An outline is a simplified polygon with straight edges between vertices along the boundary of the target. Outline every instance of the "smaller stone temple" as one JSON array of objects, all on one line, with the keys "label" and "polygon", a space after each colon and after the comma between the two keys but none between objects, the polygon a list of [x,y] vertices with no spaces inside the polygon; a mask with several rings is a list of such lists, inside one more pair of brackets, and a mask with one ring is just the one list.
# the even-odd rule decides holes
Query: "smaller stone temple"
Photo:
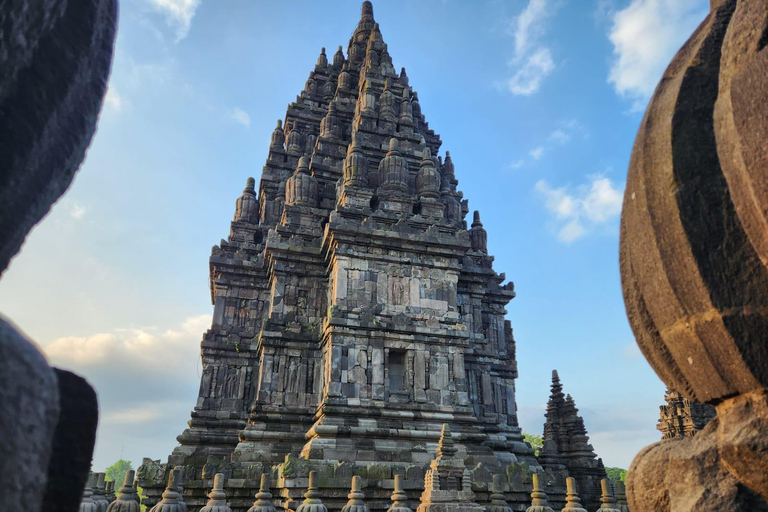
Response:
[{"label": "smaller stone temple", "polygon": [[602,461],[597,456],[589,440],[583,419],[579,414],[572,396],[563,394],[563,388],[557,370],[553,370],[552,375],[551,395],[548,401],[543,435],[544,443],[539,458],[542,467],[554,471],[563,471],[576,480],[580,496],[585,507],[590,510],[599,507],[601,492],[601,480],[607,477]]},{"label": "smaller stone temple", "polygon": [[662,438],[667,439],[675,437],[689,437],[694,435],[705,427],[716,416],[716,410],[711,405],[698,403],[685,398],[680,393],[667,388],[665,395],[666,405],[660,406],[660,418],[656,427],[662,434]]}]

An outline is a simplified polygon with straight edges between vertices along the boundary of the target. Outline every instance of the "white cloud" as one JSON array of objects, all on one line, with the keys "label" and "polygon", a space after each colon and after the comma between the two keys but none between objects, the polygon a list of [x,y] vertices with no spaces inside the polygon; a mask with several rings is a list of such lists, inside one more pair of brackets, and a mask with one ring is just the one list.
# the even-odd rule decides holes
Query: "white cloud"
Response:
[{"label": "white cloud", "polygon": [[514,33],[515,47],[514,57],[510,63],[516,70],[512,77],[507,80],[507,88],[513,95],[531,95],[539,89],[544,78],[550,74],[556,68],[550,49],[539,41],[546,33],[546,19],[555,14],[560,3],[549,0],[530,0],[525,9],[513,20],[511,29]]},{"label": "white cloud", "polygon": [[521,168],[524,164],[525,163],[524,160],[520,159],[509,164],[508,167],[511,169],[517,169]]},{"label": "white cloud", "polygon": [[562,129],[557,128],[550,133],[549,139],[559,144],[564,144],[570,141],[571,135]]},{"label": "white cloud", "polygon": [[190,30],[192,20],[202,0],[150,0],[156,9],[164,13],[168,24],[171,28],[175,29],[177,42],[185,38]]},{"label": "white cloud", "polygon": [[549,48],[539,48],[523,62],[520,68],[508,81],[508,85],[509,89],[513,94],[527,96],[531,95],[539,89],[544,78],[554,70],[555,66]]},{"label": "white cloud", "polygon": [[76,220],[79,220],[83,218],[87,211],[85,207],[78,204],[73,204],[70,210],[70,217]]},{"label": "white cloud", "polygon": [[105,106],[119,113],[122,110],[123,106],[122,98],[114,86],[110,84],[107,89],[107,92],[104,100]]},{"label": "white cloud", "polygon": [[94,468],[103,468],[121,457],[134,462],[134,467],[144,457],[165,458],[177,444],[175,437],[184,430],[190,411],[194,408],[201,376],[200,341],[204,333],[211,326],[211,314],[190,317],[169,327],[117,328],[89,335],[62,337],[43,345],[42,349],[51,364],[73,371],[87,379],[97,392],[100,412]]},{"label": "white cloud", "polygon": [[544,148],[542,146],[538,146],[530,151],[529,154],[534,160],[540,160],[542,157],[544,152]]},{"label": "white cloud", "polygon": [[622,190],[616,188],[610,179],[600,176],[590,176],[590,183],[577,187],[575,191],[571,192],[565,187],[553,188],[544,180],[538,181],[535,186],[537,193],[543,198],[545,209],[554,214],[557,231],[557,238],[561,241],[567,243],[573,242],[592,232],[600,226],[607,225],[620,214],[622,202]]},{"label": "white cloud", "polygon": [[139,365],[145,369],[167,369],[173,367],[179,359],[180,352],[197,353],[202,333],[210,326],[211,318],[209,314],[188,318],[179,329],[168,329],[164,332],[156,333],[151,328],[143,329],[138,328],[116,329],[112,332],[80,336],[61,337],[44,346],[44,351],[54,364],[87,372],[88,368],[115,365]]},{"label": "white cloud", "polygon": [[231,113],[230,116],[232,119],[246,127],[250,127],[251,119],[248,113],[239,108],[235,108]]},{"label": "white cloud", "polygon": [[632,111],[643,111],[646,102],[653,92],[664,70],[673,56],[705,16],[709,9],[709,2],[705,0],[633,0],[625,9],[611,12],[612,22],[608,36],[613,46],[614,59],[608,79],[619,95],[633,101]]},{"label": "white cloud", "polygon": [[604,222],[620,214],[621,210],[623,196],[623,192],[614,188],[612,182],[607,178],[601,177],[593,180],[588,195],[584,198],[582,206],[585,214],[587,218],[595,222]]}]

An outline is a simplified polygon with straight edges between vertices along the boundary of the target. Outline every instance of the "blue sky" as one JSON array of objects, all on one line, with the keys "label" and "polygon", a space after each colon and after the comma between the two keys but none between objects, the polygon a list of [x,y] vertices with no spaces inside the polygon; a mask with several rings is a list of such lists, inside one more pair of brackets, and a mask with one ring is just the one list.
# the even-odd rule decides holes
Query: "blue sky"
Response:
[{"label": "blue sky", "polygon": [[[345,47],[359,17],[360,1],[123,0],[112,77],[97,133],[74,185],[33,232],[0,283],[0,310],[42,346],[52,363],[82,373],[98,388],[102,413],[94,465],[99,470],[122,456],[139,465],[142,457],[166,458],[184,427],[196,398],[200,375],[199,340],[212,321],[207,262],[211,246],[227,236],[235,202],[248,176],[259,178],[275,123],[302,88],[323,45],[331,55],[339,44]],[[514,282],[518,295],[508,307],[517,342],[519,370],[517,398],[523,430],[540,434],[552,369],[557,369],[585,419],[594,446],[607,465],[627,467],[637,450],[659,438],[655,425],[665,389],[638,351],[625,317],[618,267],[618,219],[631,146],[646,103],[667,62],[707,13],[708,0],[420,0],[378,0],[373,8],[396,67],[405,66],[430,126],[440,134],[455,163],[457,177],[472,210],[480,209],[497,270]]]}]

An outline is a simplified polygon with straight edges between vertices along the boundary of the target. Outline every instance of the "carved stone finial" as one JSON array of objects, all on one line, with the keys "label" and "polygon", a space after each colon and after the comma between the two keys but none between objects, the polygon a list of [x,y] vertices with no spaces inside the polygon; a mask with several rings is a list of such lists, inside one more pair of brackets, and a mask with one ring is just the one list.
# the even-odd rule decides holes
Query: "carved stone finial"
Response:
[{"label": "carved stone finial", "polygon": [[363,2],[361,12],[361,17],[365,19],[366,18],[368,18],[373,19],[373,15],[374,16],[372,3],[367,0]]},{"label": "carved stone finial", "polygon": [[424,150],[419,172],[416,177],[416,186],[418,195],[422,198],[439,199],[440,195],[440,190],[441,180],[440,175],[435,168],[430,149],[427,146]]},{"label": "carved stone finial", "polygon": [[106,512],[109,502],[105,495],[105,473],[96,473],[96,477],[95,484],[93,488],[93,494],[92,498],[95,504],[97,505],[99,512]]},{"label": "carved stone finial", "polygon": [[310,471],[308,489],[305,495],[305,499],[295,512],[328,512],[327,508],[320,499],[320,493],[316,485],[316,471]]},{"label": "carved stone finial", "polygon": [[348,148],[347,155],[344,161],[343,169],[344,181],[345,186],[350,186],[363,187],[367,186],[368,180],[368,168],[369,164],[360,144],[357,135],[356,131],[352,137],[352,142]]},{"label": "carved stone finial", "polygon": [[408,76],[407,76],[405,67],[402,67],[401,70],[399,77],[399,81],[403,86],[407,88],[409,85],[409,81]]},{"label": "carved stone finial", "polygon": [[340,140],[342,130],[337,113],[336,101],[332,101],[329,106],[328,111],[321,121],[320,126],[320,136],[326,139]]},{"label": "carved stone finial", "polygon": [[277,125],[271,136],[270,145],[270,149],[277,150],[284,150],[285,134],[282,127],[282,120],[278,119],[277,121]]},{"label": "carved stone finial", "polygon": [[368,78],[364,84],[363,92],[361,95],[361,109],[362,113],[371,115],[375,115],[376,101],[375,97],[372,90],[371,82]]},{"label": "carved stone finial", "polygon": [[345,62],[343,51],[341,45],[339,45],[337,51],[334,55],[332,65],[334,69],[339,70],[341,69]]},{"label": "carved stone finial", "polygon": [[273,495],[269,492],[268,476],[265,472],[261,476],[260,487],[259,491],[255,496],[256,500],[251,508],[249,508],[247,512],[277,512],[272,502]]},{"label": "carved stone finial", "polygon": [[392,503],[387,512],[413,512],[407,505],[407,495],[404,491],[402,486],[401,475],[395,473],[394,478],[394,489],[391,497]]},{"label": "carved stone finial", "polygon": [[226,505],[226,493],[224,490],[225,475],[222,473],[217,473],[214,478],[214,487],[208,495],[209,499],[205,507],[201,508],[199,512],[232,512],[231,508]]},{"label": "carved stone finial", "polygon": [[246,185],[241,196],[236,200],[236,210],[234,218],[235,222],[241,221],[254,223],[258,222],[258,214],[259,207],[255,192],[255,180],[252,176],[247,179]]},{"label": "carved stone finial", "polygon": [[327,59],[325,47],[321,47],[321,52],[317,60],[316,67],[317,68],[325,69],[328,65],[328,59]]},{"label": "carved stone finial", "polygon": [[576,480],[572,477],[567,477],[566,482],[566,487],[567,491],[566,498],[566,505],[562,511],[581,512],[587,512],[586,509],[582,508],[581,501],[576,489]]},{"label": "carved stone finial", "polygon": [[457,452],[450,428],[450,427],[447,423],[443,423],[437,449],[438,459],[453,457]]},{"label": "carved stone finial", "polygon": [[94,473],[90,473],[85,487],[83,491],[83,497],[79,508],[79,512],[99,512],[99,508],[92,498],[93,494],[93,488],[96,482],[96,476]]},{"label": "carved stone finial", "polygon": [[292,154],[300,154],[302,150],[302,136],[301,132],[296,125],[296,122],[294,121],[288,134],[286,141],[287,151]]},{"label": "carved stone finial", "polygon": [[381,188],[385,190],[406,193],[408,192],[408,178],[409,174],[407,162],[402,156],[398,149],[398,140],[392,137],[389,142],[389,150],[385,157],[380,163],[378,169],[381,182]]},{"label": "carved stone finial", "polygon": [[317,180],[310,174],[309,165],[310,162],[308,156],[302,156],[299,160],[295,173],[286,181],[286,205],[293,206],[317,207],[318,199],[318,187]]},{"label": "carved stone finial", "polygon": [[180,475],[178,469],[173,469],[170,473],[168,479],[168,484],[165,490],[162,494],[162,499],[149,512],[184,512],[184,507],[179,501],[179,495],[177,490]]},{"label": "carved stone finial", "polygon": [[486,512],[512,512],[511,508],[506,501],[503,492],[503,487],[502,480],[505,476],[498,474],[493,475],[490,498],[490,503],[486,508]]},{"label": "carved stone finial", "polygon": [[379,24],[375,23],[373,26],[371,37],[371,41],[375,43],[383,43],[383,39],[380,30]]},{"label": "carved stone finial", "polygon": [[602,493],[600,501],[602,505],[597,512],[620,512],[616,507],[616,500],[613,495],[610,488],[610,484],[607,478],[601,479],[601,487]]},{"label": "carved stone finial", "polygon": [[363,500],[365,496],[361,489],[362,489],[361,476],[356,475],[352,477],[351,490],[348,496],[349,500],[345,506],[341,510],[341,512],[371,512],[365,504]]},{"label": "carved stone finial", "polygon": [[389,121],[394,121],[396,117],[395,104],[395,97],[391,89],[391,83],[388,77],[385,82],[384,89],[379,99],[379,114],[380,118]]},{"label": "carved stone finial", "polygon": [[532,505],[525,512],[554,512],[549,506],[546,493],[540,488],[539,473],[532,473],[533,489],[531,493],[532,501]]},{"label": "carved stone finial", "polygon": [[472,476],[468,468],[465,467],[462,473],[461,484],[462,492],[468,493],[472,493]]},{"label": "carved stone finial", "polygon": [[136,490],[133,486],[133,484],[135,473],[133,469],[125,472],[124,484],[119,488],[117,497],[108,507],[106,512],[140,512],[141,508],[140,504],[135,499]]},{"label": "carved stone finial", "polygon": [[402,90],[403,91],[401,99],[401,112],[400,117],[398,121],[401,125],[404,124],[413,125],[413,115],[411,102],[410,97],[410,93],[407,87]]},{"label": "carved stone finial", "polygon": [[469,232],[472,250],[478,252],[487,253],[487,233],[480,220],[480,216],[479,211],[475,210],[473,216],[473,221]]},{"label": "carved stone finial", "polygon": [[618,480],[615,482],[616,490],[616,504],[615,508],[622,512],[630,512],[628,506],[625,486],[624,481]]}]

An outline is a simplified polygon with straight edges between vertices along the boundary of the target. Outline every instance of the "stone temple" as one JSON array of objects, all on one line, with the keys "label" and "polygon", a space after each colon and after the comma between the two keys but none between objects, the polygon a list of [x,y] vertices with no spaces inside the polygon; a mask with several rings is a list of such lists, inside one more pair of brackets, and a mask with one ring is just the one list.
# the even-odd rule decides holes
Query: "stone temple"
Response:
[{"label": "stone temple", "polygon": [[[447,151],[440,157],[441,139],[429,126],[404,69],[397,73],[369,2],[363,2],[361,17],[346,48],[328,57],[324,48],[303,89],[274,130],[259,185],[250,177],[237,203],[228,238],[212,249],[210,275],[213,321],[202,342],[203,371],[197,404],[166,465],[146,459],[136,475],[149,505],[158,501],[172,468],[182,469],[184,499],[191,510],[199,510],[216,473],[226,474],[230,508],[244,512],[253,502],[261,473],[269,473],[277,507],[296,508],[308,486],[308,471],[317,471],[316,487],[330,509],[339,509],[346,501],[351,475],[363,476],[370,509],[386,510],[397,473],[411,509],[416,509],[423,491],[433,497],[448,489],[488,504],[493,474],[504,474],[500,491],[516,511],[528,507],[533,472],[543,471],[541,479],[552,503],[564,504],[568,468],[583,465],[594,489],[580,489],[587,498],[599,499],[599,467],[583,428],[553,432],[541,463],[523,437],[517,419],[515,397],[515,342],[505,308],[515,296],[514,285],[494,270],[486,233],[477,210],[467,226],[468,203],[459,190],[453,161]],[[445,459],[432,469],[442,431],[449,427],[451,447],[442,450]],[[453,472],[440,486],[433,487],[444,467]],[[564,415],[568,421],[578,417],[572,403]]]}]

